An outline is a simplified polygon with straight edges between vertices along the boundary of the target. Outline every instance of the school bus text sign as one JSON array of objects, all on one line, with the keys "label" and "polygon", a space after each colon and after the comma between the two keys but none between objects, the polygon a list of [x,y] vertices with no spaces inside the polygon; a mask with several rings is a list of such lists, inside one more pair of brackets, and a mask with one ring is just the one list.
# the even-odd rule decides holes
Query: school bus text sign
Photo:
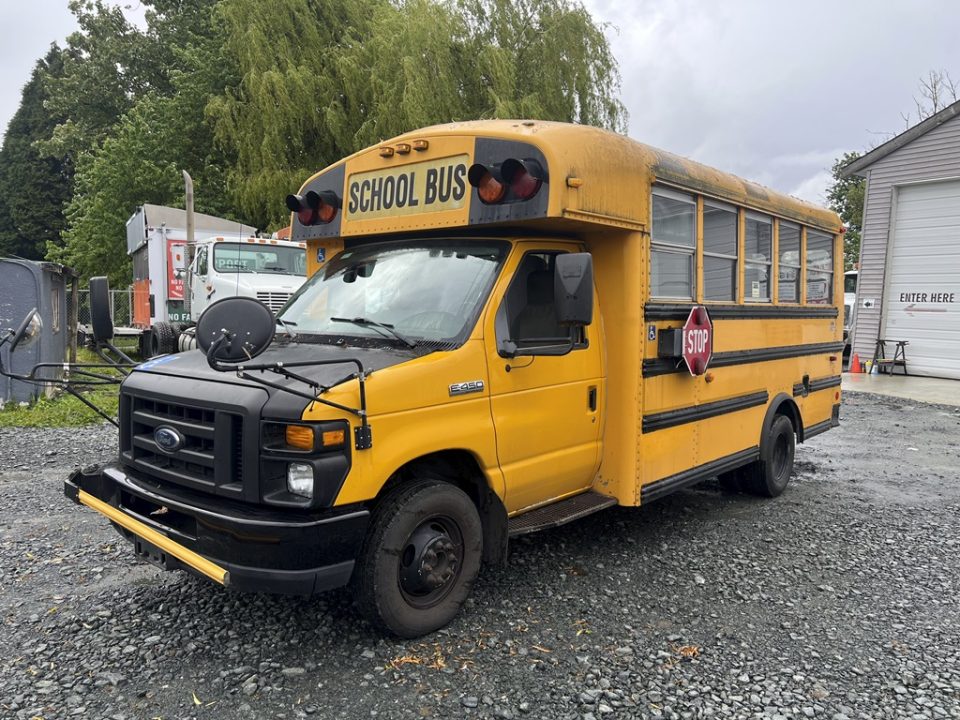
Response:
[{"label": "school bus text sign", "polygon": [[712,357],[713,335],[713,325],[706,308],[702,306],[695,306],[691,311],[682,329],[682,356],[692,376],[704,375]]},{"label": "school bus text sign", "polygon": [[467,170],[470,160],[467,154],[460,155],[384,169],[352,174],[348,179],[345,220],[353,221],[463,209],[467,199]]}]

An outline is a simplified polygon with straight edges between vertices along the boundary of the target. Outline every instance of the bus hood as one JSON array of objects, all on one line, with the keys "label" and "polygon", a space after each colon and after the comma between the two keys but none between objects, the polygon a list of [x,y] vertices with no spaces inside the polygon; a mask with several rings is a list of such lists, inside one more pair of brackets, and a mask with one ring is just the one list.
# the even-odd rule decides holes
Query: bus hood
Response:
[{"label": "bus hood", "polygon": [[[358,369],[351,360],[359,360],[366,374],[414,359],[421,354],[387,347],[370,348],[366,347],[290,343],[281,345],[275,344],[249,364],[257,365],[280,362],[288,366],[292,363],[315,361],[319,362],[342,361],[337,363],[292,368],[293,372],[326,386],[338,383]],[[210,367],[204,353],[197,349],[153,358],[135,367],[133,372],[185,378],[266,389],[270,395],[278,391],[246,378],[241,378],[233,371],[221,372]],[[262,377],[271,383],[303,392],[309,392],[309,388],[302,383],[271,372],[264,372]]]}]

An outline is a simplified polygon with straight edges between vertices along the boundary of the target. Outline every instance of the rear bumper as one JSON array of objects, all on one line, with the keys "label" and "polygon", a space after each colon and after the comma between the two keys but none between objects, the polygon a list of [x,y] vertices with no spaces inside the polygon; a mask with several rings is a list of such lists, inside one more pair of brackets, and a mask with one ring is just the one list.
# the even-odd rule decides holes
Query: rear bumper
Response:
[{"label": "rear bumper", "polygon": [[185,490],[171,490],[134,476],[117,464],[109,464],[75,471],[64,483],[65,496],[102,514],[135,546],[136,552],[167,569],[179,569],[209,578],[234,590],[309,595],[345,585],[349,580],[367,527],[369,512],[362,507],[339,511],[297,512],[266,509]]}]

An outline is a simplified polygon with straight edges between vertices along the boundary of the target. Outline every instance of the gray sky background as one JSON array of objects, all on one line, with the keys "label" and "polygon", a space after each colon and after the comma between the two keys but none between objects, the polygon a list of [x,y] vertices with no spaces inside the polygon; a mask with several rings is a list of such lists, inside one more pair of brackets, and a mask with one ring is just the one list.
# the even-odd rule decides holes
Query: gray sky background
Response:
[{"label": "gray sky background", "polygon": [[[960,83],[960,16],[956,0],[918,0],[896,3],[883,0],[821,0],[785,2],[774,0],[583,0],[596,21],[610,23],[607,32],[623,76],[622,99],[630,114],[629,136],[812,201],[823,203],[832,161],[846,150],[863,150],[906,128],[901,113],[911,113],[911,122],[917,122],[913,100],[919,79],[932,69],[947,69]],[[19,104],[20,92],[36,61],[54,41],[62,41],[76,26],[64,0],[0,0],[0,27],[6,31],[0,49],[0,129],[4,129]],[[143,16],[138,3],[133,0],[134,14]]]}]

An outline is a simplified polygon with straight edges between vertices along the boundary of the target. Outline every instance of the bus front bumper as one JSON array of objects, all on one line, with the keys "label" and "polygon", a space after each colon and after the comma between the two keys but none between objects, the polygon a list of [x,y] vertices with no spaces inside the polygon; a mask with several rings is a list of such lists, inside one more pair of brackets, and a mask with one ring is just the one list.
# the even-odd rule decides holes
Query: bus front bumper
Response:
[{"label": "bus front bumper", "polygon": [[267,509],[180,489],[172,490],[137,478],[120,465],[113,463],[74,471],[64,484],[64,494],[76,503],[85,505],[107,517],[124,537],[132,543],[137,557],[169,570],[179,569],[205,577],[234,590],[302,595],[311,595],[348,584],[370,517],[365,508],[305,513]]}]

